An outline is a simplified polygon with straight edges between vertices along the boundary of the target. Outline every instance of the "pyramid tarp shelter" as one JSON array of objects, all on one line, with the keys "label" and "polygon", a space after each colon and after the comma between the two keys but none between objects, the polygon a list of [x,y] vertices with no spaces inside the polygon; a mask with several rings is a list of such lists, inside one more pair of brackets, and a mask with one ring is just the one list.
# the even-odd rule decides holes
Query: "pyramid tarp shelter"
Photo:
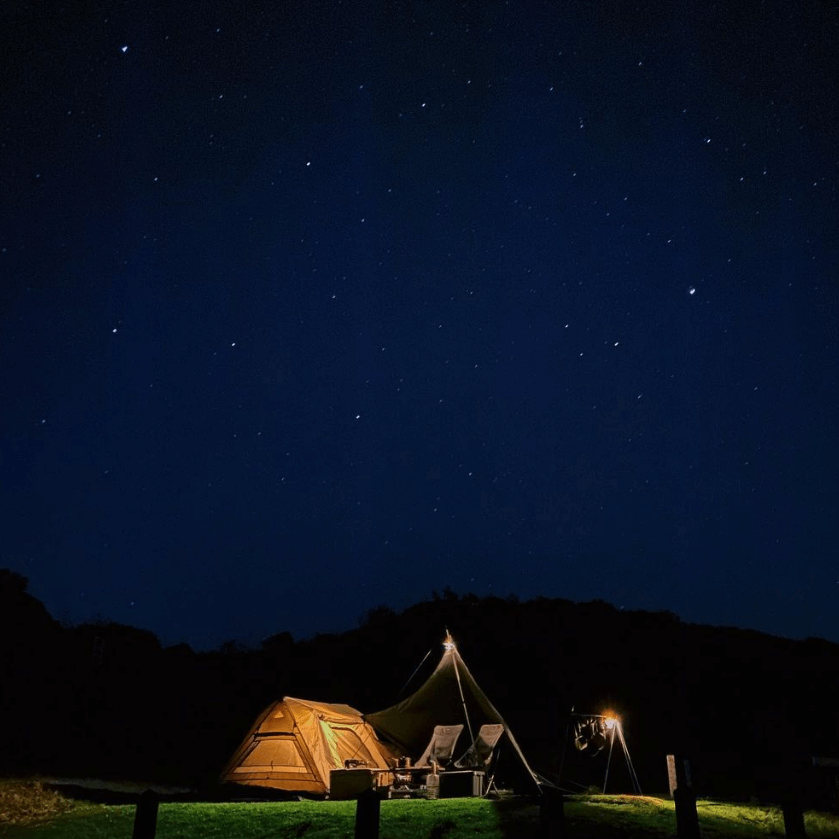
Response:
[{"label": "pyramid tarp shelter", "polygon": [[329,793],[331,769],[342,769],[356,760],[363,766],[385,769],[393,762],[392,756],[357,710],[347,705],[315,702],[287,697],[264,710],[222,773],[221,783],[241,783],[286,791],[323,795]]},{"label": "pyramid tarp shelter", "polygon": [[479,686],[466,666],[450,636],[447,635],[442,658],[435,670],[416,692],[395,705],[379,712],[365,715],[365,720],[371,724],[381,738],[392,745],[393,749],[416,760],[422,755],[434,733],[435,725],[451,726],[463,724],[464,730],[454,755],[457,760],[474,742],[483,724],[502,724],[508,743],[524,771],[538,788],[547,783],[532,770],[506,722]]}]

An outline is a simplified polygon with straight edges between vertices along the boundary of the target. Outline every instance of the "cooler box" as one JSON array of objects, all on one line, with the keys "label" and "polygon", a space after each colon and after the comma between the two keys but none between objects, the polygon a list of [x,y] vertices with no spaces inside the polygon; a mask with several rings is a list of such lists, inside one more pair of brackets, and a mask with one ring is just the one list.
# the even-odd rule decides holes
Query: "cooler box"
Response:
[{"label": "cooler box", "polygon": [[485,773],[481,771],[446,771],[439,774],[439,798],[469,797],[479,797],[483,795],[485,790]]},{"label": "cooler box", "polygon": [[355,799],[362,793],[375,787],[376,782],[374,773],[370,769],[360,768],[334,769],[330,771],[330,799],[337,800]]}]

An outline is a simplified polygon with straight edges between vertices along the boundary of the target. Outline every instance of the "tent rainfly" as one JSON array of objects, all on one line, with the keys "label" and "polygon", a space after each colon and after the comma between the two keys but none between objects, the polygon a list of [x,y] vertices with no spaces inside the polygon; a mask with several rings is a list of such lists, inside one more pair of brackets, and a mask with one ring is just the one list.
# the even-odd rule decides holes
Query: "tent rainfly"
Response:
[{"label": "tent rainfly", "polygon": [[462,724],[464,728],[453,759],[460,762],[468,748],[474,747],[482,726],[500,724],[513,752],[524,771],[538,788],[549,783],[532,770],[506,722],[478,685],[460,655],[451,637],[447,634],[442,658],[435,670],[417,691],[402,701],[382,711],[365,715],[365,719],[382,739],[392,745],[393,750],[418,760],[434,734],[435,726],[452,726]]},{"label": "tent rainfly", "polygon": [[331,769],[342,769],[356,760],[366,767],[389,768],[388,758],[393,762],[392,756],[377,738],[375,732],[358,711],[348,705],[314,702],[287,697],[264,710],[222,773],[221,783],[241,783],[286,791],[323,795],[329,793]]}]

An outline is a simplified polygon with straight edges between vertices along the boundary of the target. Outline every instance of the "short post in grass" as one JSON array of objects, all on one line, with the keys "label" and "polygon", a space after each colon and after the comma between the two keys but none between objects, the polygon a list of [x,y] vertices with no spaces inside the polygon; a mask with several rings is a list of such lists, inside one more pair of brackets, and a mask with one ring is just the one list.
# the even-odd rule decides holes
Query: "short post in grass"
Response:
[{"label": "short post in grass", "polygon": [[562,791],[556,788],[546,786],[541,788],[540,795],[540,830],[542,839],[556,839],[563,835],[564,825],[564,801]]},{"label": "short post in grass", "polygon": [[781,796],[781,802],[785,833],[788,839],[806,839],[806,832],[804,820],[803,804],[805,787],[802,769],[806,772],[809,766],[793,759],[789,758],[778,772],[782,785]]},{"label": "short post in grass", "polygon": [[158,812],[159,800],[158,795],[152,790],[146,790],[139,797],[137,802],[132,839],[154,839],[156,832],[156,824]]},{"label": "short post in grass", "polygon": [[380,811],[380,799],[377,790],[373,788],[363,791],[358,797],[356,809],[355,832],[355,839],[378,839],[379,835]]},{"label": "short post in grass", "polygon": [[806,833],[803,809],[797,796],[793,795],[788,795],[782,803],[782,809],[786,839],[806,839]]},{"label": "short post in grass", "polygon": [[676,755],[668,755],[667,760],[670,782],[671,794],[674,800],[677,825],[677,832],[679,839],[699,839],[700,835],[695,793],[691,781],[689,761],[682,756]]},{"label": "short post in grass", "polygon": [[674,794],[678,784],[676,768],[676,760],[674,755],[667,755],[666,758],[667,762],[669,794],[670,798],[674,799]]}]

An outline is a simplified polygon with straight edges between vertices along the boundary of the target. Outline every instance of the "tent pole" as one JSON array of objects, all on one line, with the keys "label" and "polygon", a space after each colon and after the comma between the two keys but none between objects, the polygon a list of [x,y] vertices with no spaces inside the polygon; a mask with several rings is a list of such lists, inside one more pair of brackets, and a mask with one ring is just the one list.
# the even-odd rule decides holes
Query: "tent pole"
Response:
[{"label": "tent pole", "polygon": [[457,661],[458,653],[452,649],[453,655],[454,668],[460,696],[462,704],[470,739],[470,743],[474,743],[475,739],[472,728],[462,687]]}]

